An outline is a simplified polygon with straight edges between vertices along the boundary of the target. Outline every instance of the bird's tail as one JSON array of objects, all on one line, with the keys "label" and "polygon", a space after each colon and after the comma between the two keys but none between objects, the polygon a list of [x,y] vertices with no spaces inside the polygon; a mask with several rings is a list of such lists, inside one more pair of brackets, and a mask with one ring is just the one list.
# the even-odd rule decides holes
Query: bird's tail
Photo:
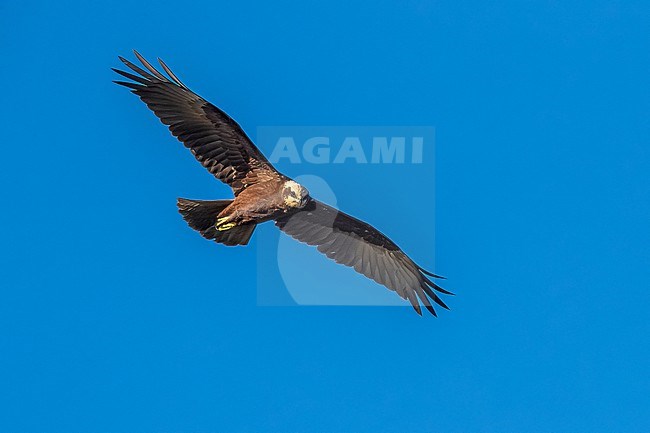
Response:
[{"label": "bird's tail", "polygon": [[233,200],[225,200],[207,201],[178,198],[177,205],[180,213],[189,226],[200,233],[204,238],[218,242],[229,246],[244,245],[248,243],[257,224],[248,224],[234,227],[224,231],[218,231],[215,227],[217,216],[222,210],[232,203]]}]

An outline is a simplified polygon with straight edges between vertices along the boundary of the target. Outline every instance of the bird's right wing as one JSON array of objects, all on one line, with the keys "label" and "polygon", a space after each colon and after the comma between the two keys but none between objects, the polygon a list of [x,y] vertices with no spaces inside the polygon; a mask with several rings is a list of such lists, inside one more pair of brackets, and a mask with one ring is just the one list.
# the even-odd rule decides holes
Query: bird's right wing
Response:
[{"label": "bird's right wing", "polygon": [[273,167],[252,142],[237,123],[225,113],[187,88],[163,62],[159,60],[168,77],[157,70],[136,51],[136,56],[142,64],[145,70],[119,56],[121,61],[136,74],[116,69],[113,71],[133,81],[115,81],[116,83],[130,88],[154,113],[191,152],[204,167],[218,179],[231,186],[236,195],[249,185],[255,183],[259,177],[278,174]]},{"label": "bird's right wing", "polygon": [[409,300],[416,312],[421,315],[421,309],[418,300],[428,309],[431,314],[436,315],[431,300],[443,308],[448,308],[433,290],[447,294],[451,294],[426,277],[443,278],[424,270],[416,264],[392,241],[372,226],[323,203],[312,199],[303,209],[293,214],[276,220],[276,225],[284,232],[301,242],[314,246],[321,252],[338,263],[354,268],[358,272],[394,291],[403,298]]}]

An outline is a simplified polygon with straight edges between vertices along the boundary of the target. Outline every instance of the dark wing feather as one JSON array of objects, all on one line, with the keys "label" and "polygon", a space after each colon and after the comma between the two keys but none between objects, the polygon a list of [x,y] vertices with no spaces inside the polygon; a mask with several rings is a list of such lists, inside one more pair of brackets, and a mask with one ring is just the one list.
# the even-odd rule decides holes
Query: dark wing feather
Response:
[{"label": "dark wing feather", "polygon": [[414,263],[396,244],[370,225],[327,205],[312,199],[300,212],[275,220],[276,225],[283,231],[299,241],[316,247],[320,252],[339,263],[353,268],[358,272],[396,292],[401,297],[408,300],[416,311],[421,315],[420,301],[431,314],[436,315],[431,300],[443,308],[449,309],[435,292],[451,294],[430,280],[426,275],[437,276],[424,270]]},{"label": "dark wing feather", "polygon": [[162,67],[169,77],[167,77],[157,70],[136,51],[136,55],[145,69],[137,66],[120,56],[122,62],[135,73],[112,69],[133,82],[115,81],[116,83],[132,89],[170,130],[194,155],[203,166],[218,179],[231,186],[236,195],[248,186],[255,183],[262,178],[277,176],[277,172],[247,136],[238,124],[225,113],[190,90],[181,82],[165,63],[159,60]]}]

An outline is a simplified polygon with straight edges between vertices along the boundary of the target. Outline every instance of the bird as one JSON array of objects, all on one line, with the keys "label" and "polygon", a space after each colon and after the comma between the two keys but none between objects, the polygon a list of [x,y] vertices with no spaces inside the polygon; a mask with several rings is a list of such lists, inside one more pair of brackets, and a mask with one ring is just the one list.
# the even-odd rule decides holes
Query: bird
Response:
[{"label": "bird", "polygon": [[167,76],[154,67],[138,52],[134,50],[139,66],[122,57],[117,57],[129,70],[111,69],[129,81],[115,80],[116,84],[123,86],[139,97],[170,131],[215,178],[230,186],[235,198],[220,200],[198,200],[177,198],[177,207],[183,219],[204,238],[228,246],[247,245],[257,225],[271,220],[283,232],[300,242],[317,248],[319,252],[338,263],[349,267],[391,290],[409,302],[418,314],[422,315],[421,303],[432,315],[437,316],[433,303],[445,309],[450,309],[437,294],[454,295],[432,280],[445,278],[421,268],[383,233],[367,223],[313,198],[305,187],[276,170],[239,125],[229,115],[188,88],[159,57],[158,61]]}]

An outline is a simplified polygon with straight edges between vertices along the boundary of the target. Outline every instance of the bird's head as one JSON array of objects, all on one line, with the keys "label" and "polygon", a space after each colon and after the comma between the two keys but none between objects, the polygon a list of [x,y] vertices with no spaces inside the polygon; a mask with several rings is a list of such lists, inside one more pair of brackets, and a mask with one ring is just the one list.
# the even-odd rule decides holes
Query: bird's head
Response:
[{"label": "bird's head", "polygon": [[285,205],[292,208],[302,208],[308,203],[309,199],[309,193],[307,189],[301,185],[292,180],[286,181],[283,185],[281,194]]}]

